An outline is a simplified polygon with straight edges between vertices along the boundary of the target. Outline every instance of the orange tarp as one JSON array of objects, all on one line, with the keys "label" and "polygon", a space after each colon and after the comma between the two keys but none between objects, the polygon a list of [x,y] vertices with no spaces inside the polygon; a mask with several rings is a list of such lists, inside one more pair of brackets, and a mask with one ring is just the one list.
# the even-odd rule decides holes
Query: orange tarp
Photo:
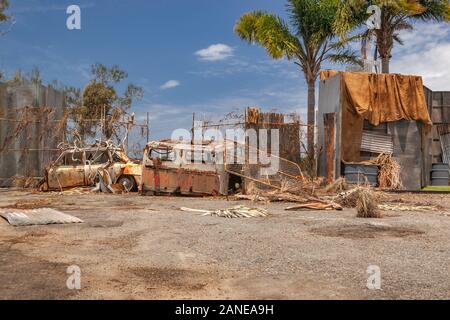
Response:
[{"label": "orange tarp", "polygon": [[397,74],[350,73],[329,70],[321,72],[320,79],[325,80],[332,76],[341,74],[342,122],[342,160],[350,162],[360,160],[360,150],[364,118],[368,120],[372,125],[377,126],[382,123],[402,120],[419,121],[429,128],[433,125],[429,114],[424,92],[422,78],[418,76],[408,76]]}]

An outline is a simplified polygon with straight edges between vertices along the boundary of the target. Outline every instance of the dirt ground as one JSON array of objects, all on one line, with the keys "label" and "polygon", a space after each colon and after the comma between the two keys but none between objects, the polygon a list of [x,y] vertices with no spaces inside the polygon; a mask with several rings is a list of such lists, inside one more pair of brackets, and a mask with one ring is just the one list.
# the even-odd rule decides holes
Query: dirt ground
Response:
[{"label": "dirt ground", "polygon": [[[256,204],[246,201],[228,201],[224,199],[179,198],[171,197],[145,197],[137,195],[116,195],[39,193],[23,191],[0,190],[0,207],[47,207],[57,209],[85,220],[84,224],[23,227],[13,227],[0,217],[0,299],[450,299],[450,195],[387,194],[383,200],[393,203],[439,205],[438,210],[421,212],[399,211],[386,211],[384,219],[357,219],[355,210],[333,211],[285,211],[286,203]],[[267,218],[233,219],[200,216],[194,213],[179,211],[182,206],[198,209],[214,209],[231,207],[238,204],[267,208],[271,214]],[[65,271],[73,264],[81,268],[81,290],[69,290],[65,284],[69,276]],[[379,266],[381,271],[381,290],[369,290],[366,286],[369,275],[366,269],[371,265]]]}]

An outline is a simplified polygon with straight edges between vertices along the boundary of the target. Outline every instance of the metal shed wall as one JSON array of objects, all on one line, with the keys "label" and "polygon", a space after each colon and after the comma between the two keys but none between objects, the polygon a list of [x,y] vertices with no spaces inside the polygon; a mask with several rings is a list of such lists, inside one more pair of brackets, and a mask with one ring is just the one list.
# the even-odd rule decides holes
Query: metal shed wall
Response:
[{"label": "metal shed wall", "polygon": [[65,112],[64,94],[49,86],[32,84],[16,85],[10,85],[0,82],[0,186],[10,186],[12,182],[11,178],[16,176],[25,177],[42,177],[44,168],[54,157],[58,143],[63,142],[63,133],[54,129],[62,124],[56,122],[62,120]]}]

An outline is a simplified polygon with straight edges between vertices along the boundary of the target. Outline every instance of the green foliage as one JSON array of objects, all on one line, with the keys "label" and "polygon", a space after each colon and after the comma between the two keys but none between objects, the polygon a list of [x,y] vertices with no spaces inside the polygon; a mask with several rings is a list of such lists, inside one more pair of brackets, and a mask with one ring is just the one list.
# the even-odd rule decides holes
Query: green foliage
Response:
[{"label": "green foliage", "polygon": [[384,64],[383,69],[388,72],[389,68],[389,61],[391,57],[391,53],[395,43],[404,44],[399,35],[400,31],[413,29],[413,23],[418,20],[425,21],[429,21],[446,22],[450,21],[450,2],[447,0],[374,0],[370,1],[360,0],[348,0],[342,2],[337,10],[339,19],[335,20],[333,28],[335,32],[345,39],[348,33],[358,27],[364,24],[370,15],[366,12],[370,3],[378,6],[382,9],[381,26],[381,30],[370,30],[361,35],[364,38],[376,37],[378,55],[383,59]]},{"label": "green foliage", "polygon": [[297,38],[293,35],[291,33],[287,24],[280,18],[274,15],[261,11],[256,11],[254,12],[243,15],[235,27],[235,31],[241,39],[252,44],[258,44],[265,48],[270,56],[275,59],[280,59],[284,57],[290,59],[294,58],[299,49],[300,45]]},{"label": "green foliage", "polygon": [[103,133],[108,140],[115,133],[115,128],[121,117],[132,105],[133,101],[143,98],[143,89],[133,84],[129,84],[126,89],[123,96],[120,97],[115,86],[128,77],[128,74],[115,65],[110,68],[102,64],[94,64],[91,68],[91,73],[93,78],[87,85],[82,92],[75,88],[66,88],[66,102],[70,111],[71,119],[76,123],[78,132],[82,137],[94,135],[96,132],[95,127],[101,124],[103,125]]},{"label": "green foliage", "polygon": [[91,73],[94,77],[95,80],[101,83],[108,84],[113,83],[111,84],[116,84],[127,78],[128,76],[127,72],[126,72],[122,70],[116,65],[112,66],[111,68],[107,68],[105,65],[96,63],[98,64],[91,65]]},{"label": "green foliage", "polygon": [[290,25],[278,16],[262,11],[249,12],[240,17],[235,26],[235,32],[243,40],[251,44],[256,44],[264,48],[270,57],[277,59],[285,58],[294,62],[303,71],[308,87],[308,151],[310,158],[314,157],[315,94],[315,84],[323,62],[328,61],[353,64],[361,64],[354,52],[346,47],[347,41],[337,39],[334,29],[335,22],[338,18],[338,10],[341,4],[341,0],[288,0],[287,9]]},{"label": "green foliage", "polygon": [[106,114],[110,114],[114,103],[117,99],[117,95],[115,89],[102,83],[100,83],[94,80],[88,84],[84,90],[83,95],[83,108],[85,111],[83,114],[84,117],[90,119],[100,119],[103,111]]},{"label": "green foliage", "polygon": [[355,54],[346,48],[346,43],[342,41],[335,41],[334,25],[337,18],[336,14],[340,5],[341,0],[288,0],[287,9],[292,30],[286,22],[278,16],[262,11],[256,11],[244,14],[235,25],[235,31],[241,39],[251,44],[257,44],[266,49],[269,56],[275,59],[287,58],[299,65],[305,74],[307,82],[314,82],[317,78],[322,63],[327,60],[337,61],[341,63],[359,63]]},{"label": "green foliage", "polygon": [[138,100],[142,99],[144,94],[144,90],[140,87],[137,86],[133,84],[129,84],[126,89],[124,94],[123,97],[119,97],[118,101],[120,106],[122,106],[122,108],[126,110],[130,108],[134,100]]}]

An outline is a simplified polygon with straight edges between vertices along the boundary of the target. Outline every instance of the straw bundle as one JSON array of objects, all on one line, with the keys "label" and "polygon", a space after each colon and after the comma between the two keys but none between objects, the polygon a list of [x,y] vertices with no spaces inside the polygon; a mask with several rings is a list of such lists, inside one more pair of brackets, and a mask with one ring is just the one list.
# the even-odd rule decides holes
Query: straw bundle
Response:
[{"label": "straw bundle", "polygon": [[402,189],[402,184],[400,176],[401,172],[401,167],[397,161],[389,154],[380,154],[375,161],[380,167],[378,179],[380,188],[395,189]]},{"label": "straw bundle", "polygon": [[359,188],[357,200],[356,205],[357,213],[357,217],[362,218],[382,218],[380,211],[378,210],[378,206],[375,195],[370,189],[366,188]]},{"label": "straw bundle", "polygon": [[357,217],[368,218],[380,218],[381,215],[378,209],[378,202],[377,197],[373,190],[367,187],[358,187],[354,189],[340,194],[335,201],[344,207],[349,208],[357,208]]}]

